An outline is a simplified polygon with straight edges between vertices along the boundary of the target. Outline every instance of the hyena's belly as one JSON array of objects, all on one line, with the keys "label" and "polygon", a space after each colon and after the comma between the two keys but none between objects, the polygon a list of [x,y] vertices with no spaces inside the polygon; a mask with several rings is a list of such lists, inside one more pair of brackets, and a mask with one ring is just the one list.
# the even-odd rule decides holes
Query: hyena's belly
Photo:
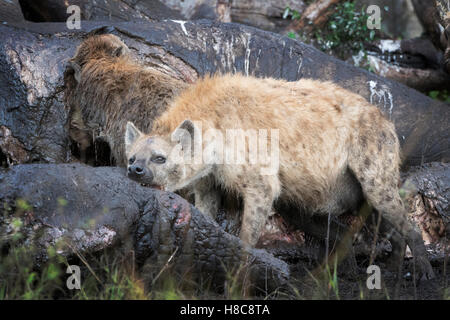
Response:
[{"label": "hyena's belly", "polygon": [[328,215],[329,213],[335,216],[338,216],[345,213],[355,213],[361,206],[364,200],[362,189],[360,184],[351,171],[347,169],[343,174],[338,177],[336,181],[331,187],[328,196],[324,197],[324,203],[317,208],[316,214],[321,214]]},{"label": "hyena's belly", "polygon": [[[320,183],[320,181],[314,180],[314,176],[297,176],[293,182],[293,175],[286,177],[281,174],[283,189],[278,200],[285,203],[290,203],[296,207],[300,214],[315,215],[326,215],[330,214],[338,216],[344,213],[353,212],[360,207],[364,199],[361,186],[358,181],[350,170],[344,169],[336,178],[328,180],[333,182],[325,183]],[[321,176],[322,180],[330,177]]]}]

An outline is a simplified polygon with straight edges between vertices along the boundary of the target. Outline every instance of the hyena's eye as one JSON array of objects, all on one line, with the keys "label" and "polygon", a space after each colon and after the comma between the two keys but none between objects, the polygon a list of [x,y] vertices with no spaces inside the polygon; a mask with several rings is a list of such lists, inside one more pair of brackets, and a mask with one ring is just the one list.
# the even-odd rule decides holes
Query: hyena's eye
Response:
[{"label": "hyena's eye", "polygon": [[158,164],[162,164],[166,162],[166,158],[162,156],[155,156],[151,158],[151,161]]},{"label": "hyena's eye", "polygon": [[130,158],[129,161],[129,165],[131,165],[135,162],[136,158],[135,156],[134,156]]}]

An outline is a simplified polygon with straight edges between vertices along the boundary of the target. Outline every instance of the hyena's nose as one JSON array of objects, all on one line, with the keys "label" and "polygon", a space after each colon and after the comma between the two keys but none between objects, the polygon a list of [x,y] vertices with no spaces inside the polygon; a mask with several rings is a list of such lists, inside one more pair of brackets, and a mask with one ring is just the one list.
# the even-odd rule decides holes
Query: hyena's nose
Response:
[{"label": "hyena's nose", "polygon": [[133,164],[128,167],[128,176],[131,178],[140,178],[144,176],[145,175],[145,171],[143,167],[141,165],[137,164]]}]

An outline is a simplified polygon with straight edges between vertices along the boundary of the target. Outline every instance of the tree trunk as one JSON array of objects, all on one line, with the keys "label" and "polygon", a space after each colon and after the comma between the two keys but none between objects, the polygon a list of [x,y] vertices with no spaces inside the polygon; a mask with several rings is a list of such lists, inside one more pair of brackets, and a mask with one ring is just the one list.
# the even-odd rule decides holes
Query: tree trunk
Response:
[{"label": "tree trunk", "polygon": [[311,3],[304,11],[301,16],[300,20],[293,22],[288,28],[289,30],[293,30],[297,31],[300,30],[304,33],[309,33],[315,28],[321,28],[327,21],[332,12],[332,7],[342,0],[316,0]]},{"label": "tree trunk", "polygon": [[292,22],[288,19],[283,19],[282,16],[284,11],[288,7],[301,13],[305,10],[306,6],[305,1],[295,0],[267,0],[263,1],[255,0],[233,0],[231,13],[232,21],[256,27],[265,30],[274,32],[285,33],[285,29]]},{"label": "tree trunk", "polygon": [[426,38],[414,38],[416,39],[398,40],[382,40],[365,45],[368,55],[368,63],[375,73],[379,75],[405,84],[410,87],[425,93],[434,90],[442,90],[450,88],[450,74],[446,72],[444,63],[442,57],[442,52],[434,46],[430,39]]},{"label": "tree trunk", "polygon": [[444,53],[444,64],[447,71],[450,75],[450,7],[447,0],[412,0],[416,13],[425,29],[427,34],[433,42],[436,47],[441,49]]}]

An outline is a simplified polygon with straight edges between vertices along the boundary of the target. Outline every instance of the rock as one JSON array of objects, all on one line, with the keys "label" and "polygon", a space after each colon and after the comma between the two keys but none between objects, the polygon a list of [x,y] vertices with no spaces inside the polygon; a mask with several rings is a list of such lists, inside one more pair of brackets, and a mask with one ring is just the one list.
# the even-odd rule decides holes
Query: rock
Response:
[{"label": "rock", "polygon": [[65,22],[72,13],[67,13],[67,8],[72,5],[77,5],[80,9],[81,20],[100,21],[155,21],[169,18],[176,19],[182,19],[182,16],[175,11],[170,9],[158,0],[139,1],[133,0],[99,0],[95,1],[81,0],[66,1],[50,0],[46,0],[37,2],[30,0],[21,0],[20,3],[26,20],[36,22]]},{"label": "rock", "polygon": [[0,1],[0,23],[6,24],[9,22],[17,22],[24,21],[24,17],[22,13],[21,7],[19,3],[19,0],[3,0],[5,1]]},{"label": "rock", "polygon": [[64,245],[58,245],[58,254],[70,259],[78,254],[95,259],[95,255],[109,249],[116,254],[134,249],[135,262],[143,277],[151,283],[157,272],[161,270],[173,254],[170,266],[176,273],[199,283],[211,283],[216,290],[223,289],[228,272],[237,269],[245,260],[252,284],[270,291],[286,285],[289,275],[288,265],[262,250],[244,247],[238,238],[226,233],[210,218],[205,216],[182,198],[174,194],[144,187],[126,178],[124,169],[115,167],[101,167],[95,168],[78,164],[33,164],[15,166],[9,169],[0,169],[0,206],[6,209],[6,214],[0,216],[0,233],[8,240],[14,231],[13,219],[21,218],[24,245],[36,245],[35,260],[38,268],[47,260],[48,248],[64,241]]},{"label": "rock", "polygon": [[64,162],[68,160],[70,155],[69,144],[64,126],[67,120],[67,111],[63,103],[62,89],[64,84],[62,76],[67,58],[74,50],[73,45],[63,38],[56,36],[48,38],[41,35],[6,26],[1,26],[7,34],[2,35],[0,54],[0,125],[10,132],[10,137],[17,141],[28,154],[21,160],[47,162]]}]

